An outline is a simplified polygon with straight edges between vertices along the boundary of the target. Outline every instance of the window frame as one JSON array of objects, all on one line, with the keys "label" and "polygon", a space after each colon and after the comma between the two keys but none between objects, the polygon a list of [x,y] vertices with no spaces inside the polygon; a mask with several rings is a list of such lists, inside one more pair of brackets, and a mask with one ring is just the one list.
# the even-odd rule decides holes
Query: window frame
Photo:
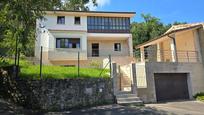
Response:
[{"label": "window frame", "polygon": [[[122,51],[122,47],[121,43],[114,43],[114,51],[121,52]],[[119,47],[116,46],[119,45]],[[116,49],[116,47],[117,47],[117,48]]]},{"label": "window frame", "polygon": [[87,17],[88,19],[87,24],[87,28],[88,32],[99,33],[130,33],[130,18],[128,17],[109,17],[93,16],[89,16]]},{"label": "window frame", "polygon": [[[65,25],[65,16],[57,16],[57,24]],[[64,20],[63,21],[59,19],[61,19],[64,18]]]},{"label": "window frame", "polygon": [[[79,38],[56,38],[55,42],[56,40],[56,44],[55,48],[58,49],[80,49],[81,47],[81,39]],[[73,46],[73,42],[70,42],[71,39],[72,40],[76,40],[76,39],[80,41],[76,43],[75,44],[76,48],[73,48]],[[58,44],[58,41],[60,41],[60,44]],[[71,48],[70,45],[70,43],[72,44],[71,46],[72,46]],[[77,44],[79,44],[78,48],[77,45]]]},{"label": "window frame", "polygon": [[[77,25],[81,25],[81,17],[79,16],[75,16],[74,19],[74,24]],[[80,19],[78,21],[75,19]],[[78,23],[77,24],[77,22],[78,22]]]}]

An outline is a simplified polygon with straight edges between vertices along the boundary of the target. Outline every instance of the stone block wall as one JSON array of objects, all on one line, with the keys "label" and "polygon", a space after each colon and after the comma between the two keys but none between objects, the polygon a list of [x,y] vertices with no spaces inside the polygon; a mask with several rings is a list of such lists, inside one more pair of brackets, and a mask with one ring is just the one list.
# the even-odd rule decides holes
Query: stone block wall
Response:
[{"label": "stone block wall", "polygon": [[4,74],[6,73],[1,70],[0,75],[0,96],[9,100],[17,104],[25,107],[31,109],[54,110],[58,111],[59,110],[65,110],[73,108],[79,108],[83,107],[100,105],[105,104],[110,104],[114,103],[114,100],[112,84],[112,79],[104,78],[87,78],[82,79],[78,78],[66,79],[50,79],[36,80],[15,78],[11,77],[13,75]]}]

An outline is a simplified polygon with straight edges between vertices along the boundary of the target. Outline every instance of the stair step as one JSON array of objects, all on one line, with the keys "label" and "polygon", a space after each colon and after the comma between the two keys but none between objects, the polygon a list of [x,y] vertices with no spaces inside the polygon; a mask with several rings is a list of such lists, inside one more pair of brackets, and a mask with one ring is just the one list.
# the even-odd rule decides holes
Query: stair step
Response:
[{"label": "stair step", "polygon": [[129,97],[127,98],[117,98],[118,101],[133,101],[140,100],[140,98],[138,97]]},{"label": "stair step", "polygon": [[130,92],[120,91],[122,92],[120,92],[116,95],[117,103],[123,105],[143,105],[143,101],[141,101],[139,97],[138,98],[137,94],[133,94]]},{"label": "stair step", "polygon": [[121,95],[116,95],[117,98],[132,98],[133,96],[133,98],[138,96],[135,94],[119,94]]},{"label": "stair step", "polygon": [[143,102],[141,101],[117,101],[118,104],[123,105],[143,105]]},{"label": "stair step", "polygon": [[120,91],[117,93],[118,95],[123,94],[132,94],[132,92],[130,91]]},{"label": "stair step", "polygon": [[125,103],[132,103],[143,102],[140,100],[134,100],[130,101],[117,101],[117,102],[122,104]]},{"label": "stair step", "polygon": [[138,97],[117,97],[118,100],[140,100],[140,98]]}]

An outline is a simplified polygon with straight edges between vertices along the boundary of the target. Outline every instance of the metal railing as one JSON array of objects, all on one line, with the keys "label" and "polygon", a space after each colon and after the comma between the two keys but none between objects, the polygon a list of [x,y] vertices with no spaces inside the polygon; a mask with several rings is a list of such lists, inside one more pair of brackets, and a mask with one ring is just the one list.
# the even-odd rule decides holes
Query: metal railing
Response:
[{"label": "metal railing", "polygon": [[88,51],[87,56],[90,57],[105,57],[109,56],[110,53],[112,56],[130,56],[130,54],[128,48],[126,52],[124,49],[121,49],[121,51],[115,51],[114,48],[110,47],[112,48],[107,48],[93,49],[87,49],[87,53]]},{"label": "metal railing", "polygon": [[[139,51],[135,51],[134,54],[135,57],[138,62],[143,62],[141,61],[150,62],[199,62],[200,58],[199,60],[198,52],[197,51],[183,50],[177,50],[176,52],[176,56],[172,50],[151,50],[147,49],[149,50],[144,50],[144,52]],[[144,57],[142,61],[141,57]],[[141,56],[142,55],[144,56]],[[178,61],[175,61],[176,60]]]}]

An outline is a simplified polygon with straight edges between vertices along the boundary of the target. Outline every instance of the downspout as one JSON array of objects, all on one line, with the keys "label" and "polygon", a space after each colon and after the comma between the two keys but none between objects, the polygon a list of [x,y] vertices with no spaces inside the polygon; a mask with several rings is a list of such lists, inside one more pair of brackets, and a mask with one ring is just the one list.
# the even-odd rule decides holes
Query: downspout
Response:
[{"label": "downspout", "polygon": [[[173,40],[174,47],[173,45],[174,49],[173,53],[175,57],[175,62],[178,62],[177,49],[176,44],[175,37],[170,36],[170,34],[166,35],[170,38],[171,38],[172,42]],[[175,34],[175,33],[174,32],[174,34]]]}]

